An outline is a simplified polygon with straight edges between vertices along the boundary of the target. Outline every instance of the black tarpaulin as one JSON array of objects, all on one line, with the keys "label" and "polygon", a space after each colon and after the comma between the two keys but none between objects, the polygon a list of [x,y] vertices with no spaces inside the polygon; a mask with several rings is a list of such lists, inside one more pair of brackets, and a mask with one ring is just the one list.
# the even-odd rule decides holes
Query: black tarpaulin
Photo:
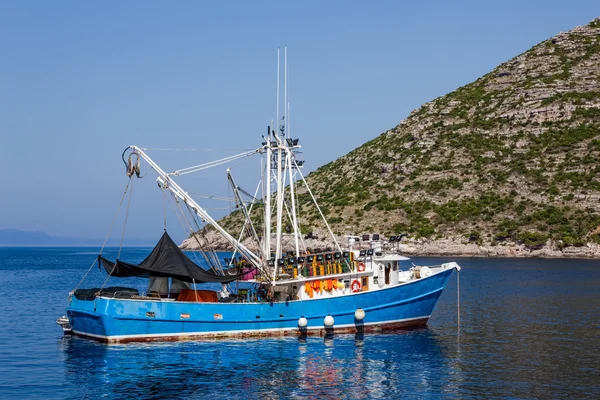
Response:
[{"label": "black tarpaulin", "polygon": [[186,256],[184,252],[177,246],[166,232],[165,232],[151,253],[138,265],[132,264],[119,260],[112,262],[98,255],[99,262],[111,276],[120,277],[148,277],[152,276],[161,277],[172,277],[187,282],[206,283],[210,282],[227,283],[231,282],[240,278],[242,273],[234,275],[218,275],[213,269],[207,270],[202,269]]}]

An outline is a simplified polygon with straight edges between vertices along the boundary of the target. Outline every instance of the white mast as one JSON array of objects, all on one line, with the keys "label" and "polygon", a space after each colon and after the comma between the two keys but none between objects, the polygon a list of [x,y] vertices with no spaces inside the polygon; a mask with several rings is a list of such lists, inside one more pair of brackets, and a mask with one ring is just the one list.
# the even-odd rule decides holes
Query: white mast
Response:
[{"label": "white mast", "polygon": [[276,225],[277,232],[276,241],[277,239],[276,248],[276,261],[281,258],[282,250],[281,242],[282,236],[282,223],[283,201],[282,168],[282,149],[283,143],[277,134],[276,138],[278,143],[277,152],[277,227]]},{"label": "white mast", "polygon": [[[284,110],[281,127],[276,134],[278,135],[277,164],[277,224],[276,263],[282,255],[282,225],[284,192],[283,178],[284,180],[284,170],[283,149],[285,145],[286,133],[286,108],[285,104],[287,103],[287,45],[284,48]],[[278,50],[278,90],[277,113],[279,117],[279,75],[280,71],[279,64],[280,56]]]},{"label": "white mast", "polygon": [[[271,143],[269,140],[268,148],[269,146],[268,157],[268,167],[269,175],[267,180],[268,184],[268,205],[267,203],[265,218],[267,221],[269,229],[268,232],[268,242],[269,248],[267,254],[271,254],[270,246],[271,226],[270,228],[271,216],[270,202],[271,190],[271,179],[270,175],[272,166],[271,165],[271,157],[272,153],[271,148]],[[276,96],[276,117],[273,136],[273,139],[277,139],[279,122],[280,92],[280,50],[278,47],[277,52],[277,73]],[[275,279],[276,261],[273,272],[273,279]],[[277,247],[276,254],[277,259],[279,252],[279,247]],[[279,243],[278,239],[276,243]]]},{"label": "white mast", "polygon": [[266,177],[265,181],[266,187],[266,195],[264,216],[265,232],[264,238],[265,254],[267,255],[267,259],[265,261],[268,266],[268,261],[271,257],[271,187],[271,167],[272,169],[271,160],[272,156],[271,143],[271,127],[267,127],[269,131],[267,136],[266,157]]}]

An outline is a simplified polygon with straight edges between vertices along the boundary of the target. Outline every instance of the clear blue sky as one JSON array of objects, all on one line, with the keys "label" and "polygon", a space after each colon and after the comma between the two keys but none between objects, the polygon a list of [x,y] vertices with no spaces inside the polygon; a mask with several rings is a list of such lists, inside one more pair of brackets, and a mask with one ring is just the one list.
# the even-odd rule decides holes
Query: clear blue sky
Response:
[{"label": "clear blue sky", "polygon": [[[0,187],[0,227],[42,231],[61,236],[104,237],[126,182],[120,155],[129,143],[151,148],[249,149],[257,146],[268,122],[275,117],[276,48],[288,45],[292,131],[301,138],[307,161],[306,173],[346,153],[397,124],[418,106],[469,82],[548,37],[583,24],[600,15],[600,2],[592,1],[358,1],[255,2],[251,1],[96,1],[92,2],[0,1],[0,166],[3,178]],[[162,198],[151,176],[136,183],[127,235],[131,238],[156,239],[162,232]],[[188,166],[230,153],[211,152],[152,152],[167,169]],[[190,191],[227,195],[223,167],[192,178]],[[234,169],[246,190],[255,188],[243,164]],[[169,229],[178,240],[185,235],[176,219],[169,216]]]}]

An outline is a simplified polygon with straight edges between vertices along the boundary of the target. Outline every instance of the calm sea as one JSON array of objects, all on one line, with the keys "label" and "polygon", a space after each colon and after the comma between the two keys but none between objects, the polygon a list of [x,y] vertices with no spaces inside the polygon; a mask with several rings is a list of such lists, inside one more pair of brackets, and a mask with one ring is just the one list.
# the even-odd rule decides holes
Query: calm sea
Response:
[{"label": "calm sea", "polygon": [[[457,286],[454,276],[441,298],[427,328],[390,334],[364,336],[340,335],[330,340],[311,338],[301,342],[298,338],[114,345],[109,346],[78,338],[64,337],[55,320],[65,313],[68,292],[74,288],[94,260],[96,248],[0,248],[0,398],[145,398],[178,399],[201,398],[302,398],[327,399],[350,398],[370,399],[383,398],[543,398],[600,399],[600,260],[546,260],[460,259],[461,327],[457,327]],[[139,262],[148,252],[147,248],[126,248],[120,259]],[[94,268],[85,286],[100,285],[106,276]],[[110,284],[143,287],[143,281],[114,279]],[[437,259],[418,259],[419,263],[441,261]],[[108,257],[116,257],[116,249],[109,249]]]}]

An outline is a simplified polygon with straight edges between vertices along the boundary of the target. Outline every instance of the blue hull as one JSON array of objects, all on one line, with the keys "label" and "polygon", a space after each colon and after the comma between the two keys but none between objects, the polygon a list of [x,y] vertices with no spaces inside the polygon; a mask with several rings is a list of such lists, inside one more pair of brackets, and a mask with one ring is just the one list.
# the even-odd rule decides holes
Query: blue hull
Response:
[{"label": "blue hull", "polygon": [[[334,319],[333,332],[350,332],[405,328],[425,325],[431,314],[453,270],[449,269],[426,278],[389,288],[326,299],[267,303],[208,303],[168,302],[100,297],[93,300],[79,300],[73,296],[67,311],[73,333],[108,342],[146,341],[159,340],[178,340],[223,337],[291,335],[303,333],[310,334],[325,334],[324,319],[329,313]],[[308,320],[308,326],[302,333],[298,327],[298,320],[302,315]],[[367,313],[363,321],[355,320],[354,314],[359,307]]]}]

